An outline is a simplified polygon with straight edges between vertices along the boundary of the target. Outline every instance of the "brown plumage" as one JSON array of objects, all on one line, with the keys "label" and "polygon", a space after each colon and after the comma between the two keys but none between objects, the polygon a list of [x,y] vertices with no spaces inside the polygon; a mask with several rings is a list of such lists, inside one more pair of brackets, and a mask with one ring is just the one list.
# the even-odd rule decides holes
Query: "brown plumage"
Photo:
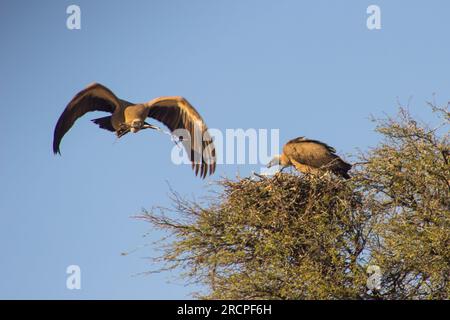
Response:
[{"label": "brown plumage", "polygon": [[54,131],[53,153],[60,153],[60,144],[63,137],[72,126],[78,118],[91,111],[102,111],[111,113],[113,115],[92,120],[94,123],[98,124],[100,128],[114,132],[120,137],[130,132],[135,133],[142,129],[160,129],[145,122],[147,117],[160,121],[169,128],[173,135],[179,137],[188,155],[197,176],[198,172],[203,179],[207,174],[214,174],[216,164],[214,144],[205,123],[200,115],[187,100],[179,96],[159,97],[146,103],[136,104],[117,98],[113,92],[101,84],[93,83],[77,94],[69,103],[59,118]]},{"label": "brown plumage", "polygon": [[305,173],[317,173],[323,170],[332,172],[346,179],[349,179],[348,171],[351,169],[351,165],[342,160],[340,157],[335,154],[336,150],[335,149],[320,141],[307,139],[303,137],[300,137],[289,141],[284,145],[282,154],[274,157],[268,166],[279,165],[285,168],[285,167],[294,166],[299,171]]}]

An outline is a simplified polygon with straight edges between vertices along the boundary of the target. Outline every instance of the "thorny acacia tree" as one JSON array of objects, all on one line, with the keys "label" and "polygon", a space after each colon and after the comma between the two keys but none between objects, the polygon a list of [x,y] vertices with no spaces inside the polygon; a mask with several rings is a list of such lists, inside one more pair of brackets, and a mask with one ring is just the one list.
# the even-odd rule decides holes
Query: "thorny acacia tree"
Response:
[{"label": "thorny acacia tree", "polygon": [[[406,110],[400,108],[399,117],[376,120],[376,131],[384,137],[379,145],[367,152],[359,155],[360,160],[352,172],[352,179],[345,181],[326,174],[319,176],[280,173],[270,178],[263,177],[224,179],[218,182],[223,190],[205,205],[185,199],[173,192],[173,208],[145,211],[141,217],[157,228],[168,232],[168,237],[159,242],[163,254],[154,260],[164,263],[158,271],[180,268],[186,271],[182,274],[192,281],[205,284],[209,290],[198,297],[209,299],[450,299],[450,179],[448,126],[450,119],[448,108],[430,107],[443,123],[439,128],[430,128],[413,120]],[[369,265],[378,266],[382,273],[380,290],[367,288],[367,269]]]}]

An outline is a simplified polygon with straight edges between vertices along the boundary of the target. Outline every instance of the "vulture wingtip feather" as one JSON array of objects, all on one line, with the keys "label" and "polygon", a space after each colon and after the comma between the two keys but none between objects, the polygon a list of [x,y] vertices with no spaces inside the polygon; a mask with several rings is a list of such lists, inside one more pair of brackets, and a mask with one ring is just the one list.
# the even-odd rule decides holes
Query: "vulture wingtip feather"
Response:
[{"label": "vulture wingtip feather", "polygon": [[61,153],[59,148],[57,147],[58,148],[53,147],[53,154],[56,156],[57,155],[61,156]]}]

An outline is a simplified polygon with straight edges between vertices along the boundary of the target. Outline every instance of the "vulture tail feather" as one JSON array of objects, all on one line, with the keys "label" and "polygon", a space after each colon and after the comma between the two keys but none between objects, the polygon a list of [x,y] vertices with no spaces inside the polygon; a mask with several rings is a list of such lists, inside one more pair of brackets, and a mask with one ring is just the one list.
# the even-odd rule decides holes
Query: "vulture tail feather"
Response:
[{"label": "vulture tail feather", "polygon": [[335,174],[339,175],[345,179],[350,179],[351,177],[348,173],[348,172],[352,167],[353,166],[346,162],[342,160],[340,160],[334,171],[335,173]]},{"label": "vulture tail feather", "polygon": [[106,116],[108,117],[104,117],[91,120],[93,122],[98,125],[99,125],[100,128],[113,132],[115,132],[116,131],[112,125],[111,120],[111,116]]}]

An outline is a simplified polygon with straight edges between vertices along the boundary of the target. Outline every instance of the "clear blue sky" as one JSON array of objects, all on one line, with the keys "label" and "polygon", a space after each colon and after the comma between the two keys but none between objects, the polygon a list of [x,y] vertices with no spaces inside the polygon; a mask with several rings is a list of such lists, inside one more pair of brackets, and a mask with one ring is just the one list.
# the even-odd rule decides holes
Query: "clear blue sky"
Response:
[{"label": "clear blue sky", "polygon": [[[10,1],[0,0],[0,120],[0,298],[136,298],[140,299],[189,298],[189,292],[202,288],[187,287],[179,279],[169,283],[178,273],[133,276],[152,267],[146,257],[154,254],[151,247],[140,247],[161,237],[144,222],[131,218],[143,208],[169,204],[167,182],[184,196],[205,196],[207,181],[196,178],[188,166],[175,166],[170,160],[171,143],[167,136],[148,130],[116,142],[113,134],[97,129],[90,121],[96,114],[89,115],[77,123],[62,142],[62,157],[55,157],[51,150],[53,128],[62,110],[75,93],[94,81],[104,83],[123,98],[138,102],[164,95],[182,95],[191,100],[212,128],[279,128],[281,141],[302,135],[328,142],[342,154],[354,153],[357,147],[364,149],[379,141],[367,116],[395,112],[397,98],[404,103],[412,96],[412,111],[425,121],[428,117],[424,104],[436,93],[438,102],[445,103],[450,99],[450,1],[312,1],[198,1]],[[374,3],[381,7],[382,30],[370,31],[366,28],[366,7]],[[78,264],[82,271],[82,289],[69,291],[66,287],[66,266]],[[81,7],[82,29],[70,31],[66,27],[66,7],[74,3]],[[222,176],[247,175],[260,166],[244,165],[218,166],[215,178]],[[119,253],[141,248],[125,257]]]}]

